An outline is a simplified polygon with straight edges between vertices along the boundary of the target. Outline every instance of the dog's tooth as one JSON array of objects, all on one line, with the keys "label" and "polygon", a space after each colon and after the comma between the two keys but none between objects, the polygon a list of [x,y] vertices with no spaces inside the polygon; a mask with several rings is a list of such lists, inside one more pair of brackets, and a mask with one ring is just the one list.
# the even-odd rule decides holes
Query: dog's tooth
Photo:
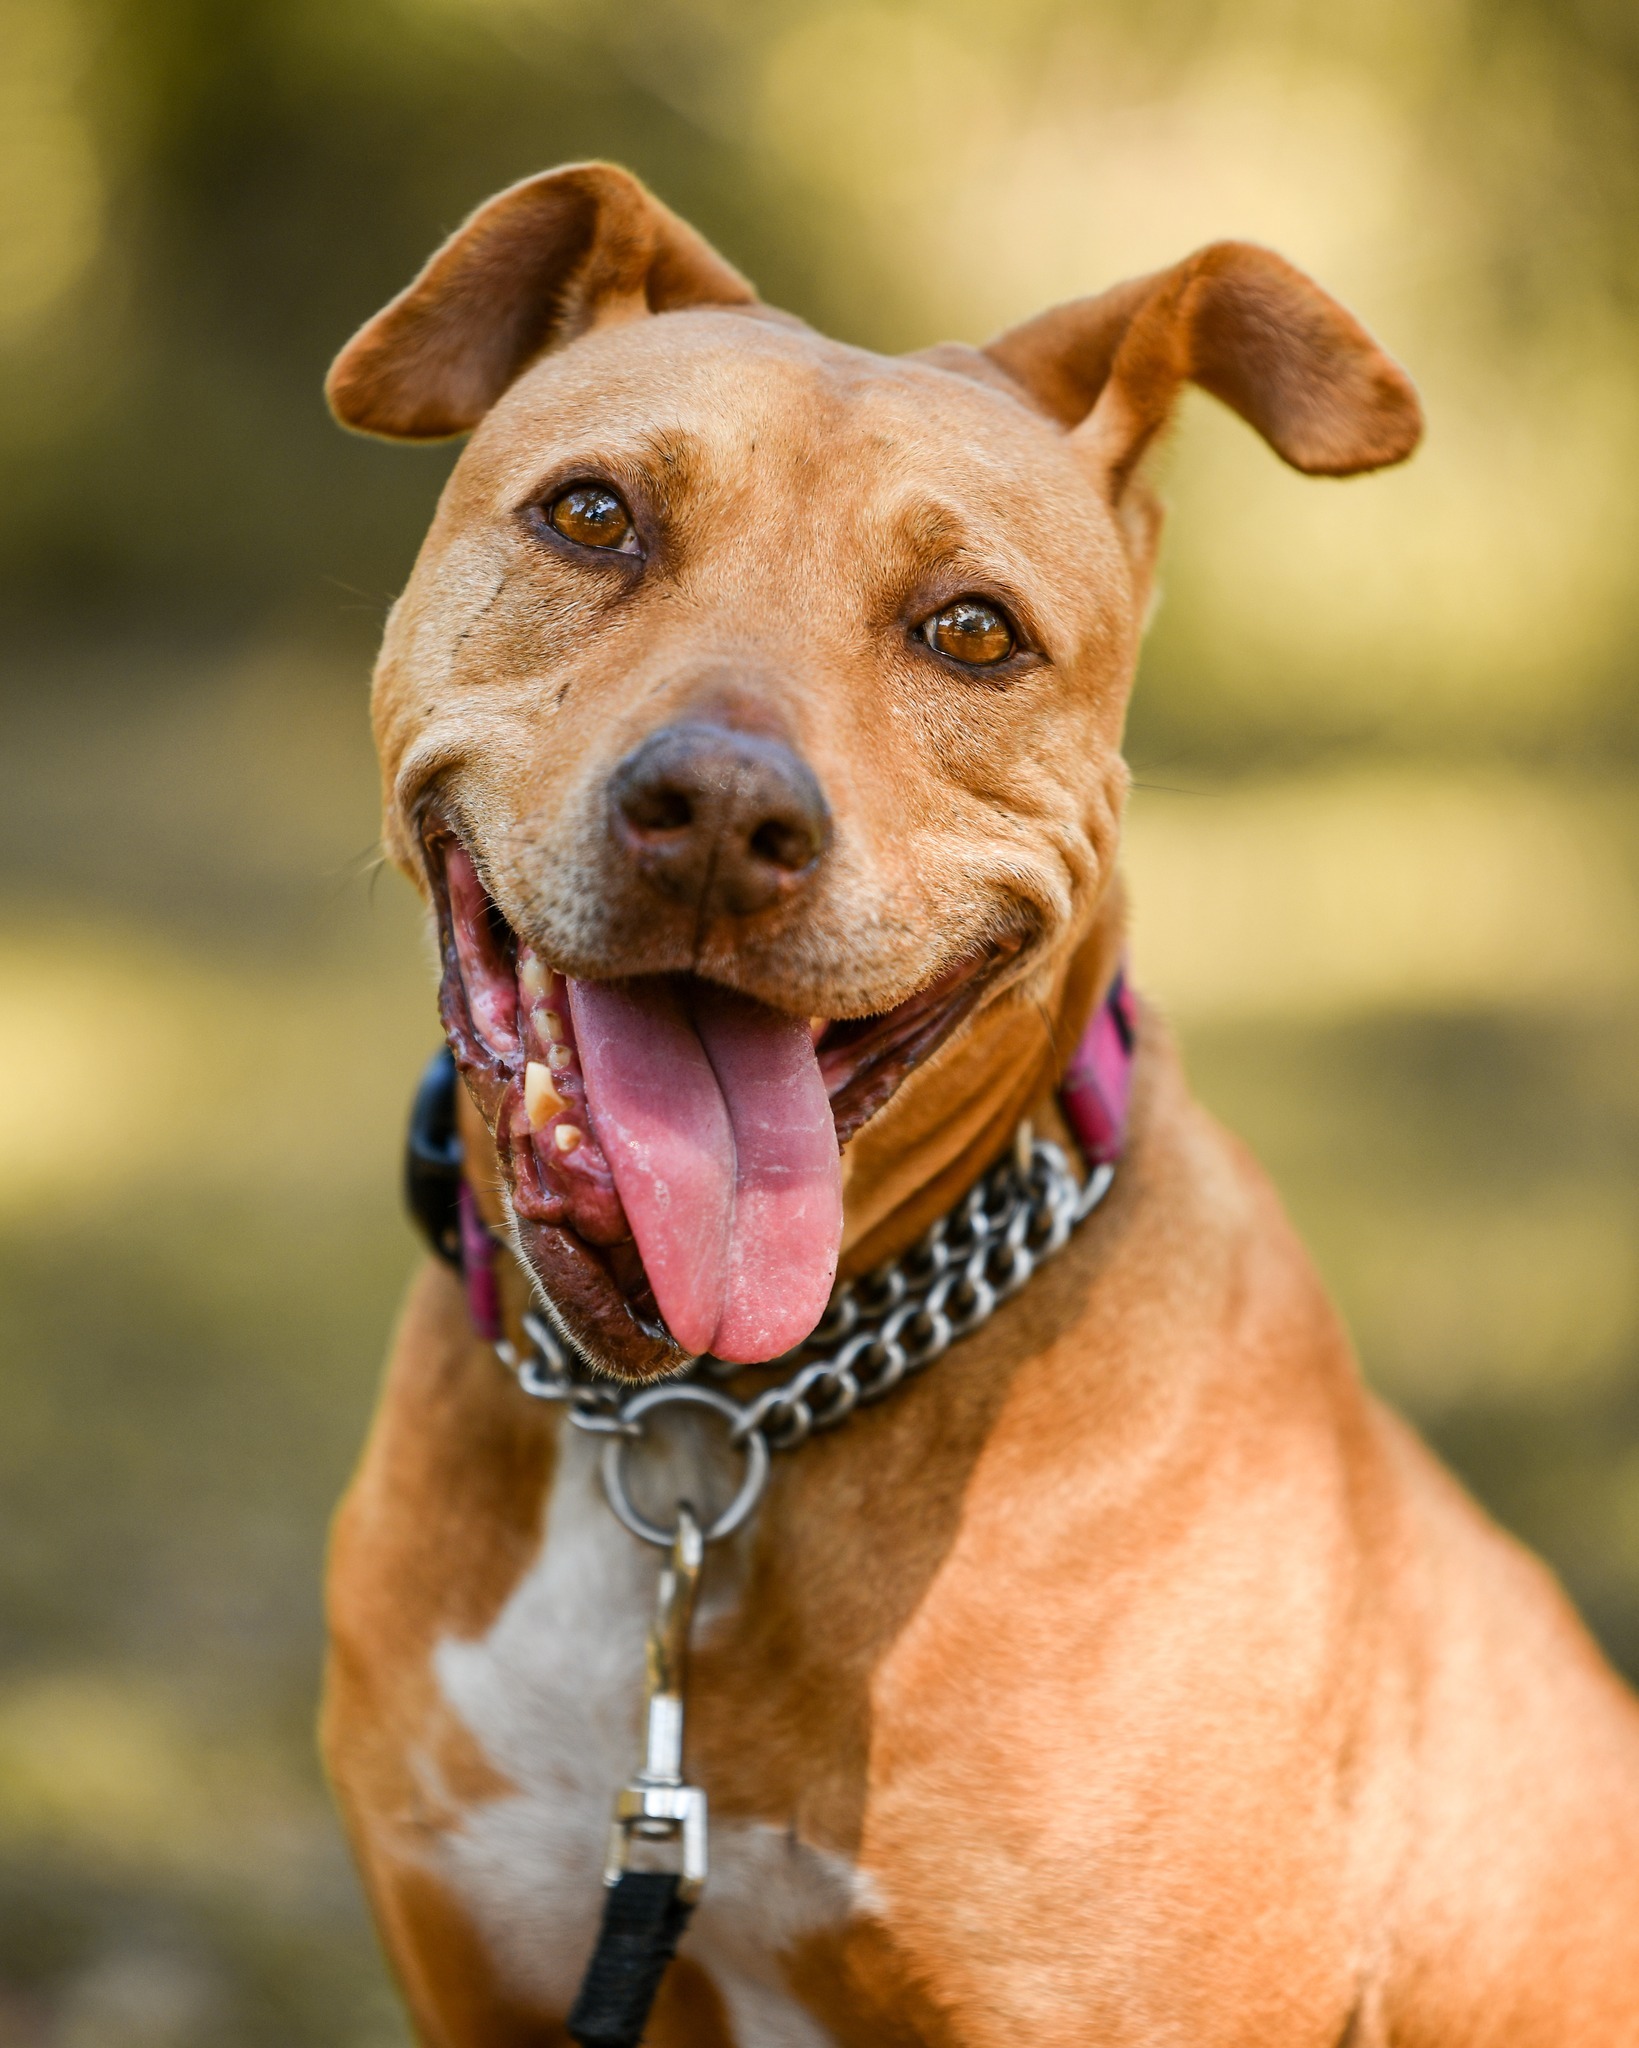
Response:
[{"label": "dog's tooth", "polygon": [[526,1064],[524,1095],[526,1112],[531,1132],[540,1132],[552,1119],[568,1105],[556,1088],[549,1067],[541,1062],[531,1061]]},{"label": "dog's tooth", "polygon": [[549,1047],[548,1059],[551,1070],[555,1073],[560,1073],[572,1068],[574,1061],[574,1052],[567,1044],[555,1043]]},{"label": "dog's tooth", "polygon": [[531,952],[526,951],[520,955],[518,970],[519,982],[530,999],[538,1003],[548,992],[549,975],[542,962]]},{"label": "dog's tooth", "polygon": [[559,1152],[566,1154],[573,1152],[582,1142],[584,1134],[580,1128],[571,1124],[561,1124],[554,1128],[554,1142]]},{"label": "dog's tooth", "polygon": [[566,1034],[563,1019],[555,1009],[539,1007],[531,1011],[531,1021],[542,1043],[557,1044],[563,1042]]}]

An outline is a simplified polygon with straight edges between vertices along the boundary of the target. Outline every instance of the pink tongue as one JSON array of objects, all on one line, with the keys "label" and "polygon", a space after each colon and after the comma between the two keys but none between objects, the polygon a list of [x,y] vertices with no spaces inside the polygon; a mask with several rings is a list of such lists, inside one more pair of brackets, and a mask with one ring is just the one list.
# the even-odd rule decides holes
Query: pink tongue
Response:
[{"label": "pink tongue", "polygon": [[667,982],[568,983],[569,995],[593,1132],[606,1156],[661,1311],[681,1346],[743,1364],[774,1358],[808,1335],[825,1308],[836,1271],[842,1220],[839,1158],[832,1116],[807,1025],[732,993],[696,984],[692,1017]]}]

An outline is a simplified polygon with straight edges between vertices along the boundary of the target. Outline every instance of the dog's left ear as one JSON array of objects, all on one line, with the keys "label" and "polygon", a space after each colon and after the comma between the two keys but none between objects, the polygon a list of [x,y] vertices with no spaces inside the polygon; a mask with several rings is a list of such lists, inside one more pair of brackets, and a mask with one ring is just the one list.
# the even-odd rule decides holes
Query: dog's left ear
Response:
[{"label": "dog's left ear", "polygon": [[1169,420],[1182,382],[1192,381],[1235,409],[1289,464],[1308,474],[1342,476],[1397,463],[1413,452],[1422,432],[1422,413],[1412,381],[1351,315],[1304,274],[1267,249],[1227,241],[1205,247],[1170,270],[1123,283],[1096,297],[1067,303],[1003,334],[983,351],[1069,429],[1114,501],[1120,501],[1146,450]]},{"label": "dog's left ear", "polygon": [[521,182],[489,200],[438,250],[412,284],[364,326],[339,354],[326,381],[326,397],[340,422],[363,433],[414,440],[448,438],[473,427],[532,360],[602,324],[697,305],[746,305],[757,300],[753,288],[690,227],[653,197],[633,175],[611,164],[569,165]]}]

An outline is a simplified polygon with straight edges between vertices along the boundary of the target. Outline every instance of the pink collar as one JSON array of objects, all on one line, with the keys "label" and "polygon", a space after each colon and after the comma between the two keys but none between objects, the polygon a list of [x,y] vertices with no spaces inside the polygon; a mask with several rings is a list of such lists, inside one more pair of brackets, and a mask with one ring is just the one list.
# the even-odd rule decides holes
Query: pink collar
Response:
[{"label": "pink collar", "polygon": [[1119,967],[1103,1003],[1098,1007],[1068,1064],[1059,1091],[1060,1106],[1090,1166],[1116,1163],[1125,1146],[1136,1039],[1135,1009],[1123,967]]},{"label": "pink collar", "polygon": [[[435,1251],[462,1271],[473,1328],[489,1343],[503,1334],[495,1269],[498,1241],[485,1223],[459,1164],[459,1140],[454,1138],[454,1090],[459,1084],[453,1060],[446,1049],[437,1055],[422,1083],[411,1125],[409,1178],[412,1208]],[[1135,1007],[1122,967],[1070,1058],[1059,1091],[1060,1107],[1091,1169],[1114,1164],[1121,1156],[1126,1140],[1136,1033]],[[452,1173],[444,1161],[453,1159],[454,1188],[430,1197],[418,1181],[416,1163],[428,1145],[421,1127],[430,1102],[439,1127],[440,1173]],[[435,1228],[429,1208],[442,1203]],[[446,1213],[452,1191],[456,1215]],[[447,1084],[448,1100],[434,1099]]]}]

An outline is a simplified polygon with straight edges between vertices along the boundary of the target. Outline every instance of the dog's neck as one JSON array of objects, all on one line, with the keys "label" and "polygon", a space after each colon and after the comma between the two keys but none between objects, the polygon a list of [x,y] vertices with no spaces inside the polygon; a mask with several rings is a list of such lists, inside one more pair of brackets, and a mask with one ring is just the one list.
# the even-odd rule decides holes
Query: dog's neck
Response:
[{"label": "dog's neck", "polygon": [[[1006,1147],[1023,1118],[1075,1156],[1076,1143],[1059,1110],[1056,1093],[1066,1062],[1119,969],[1125,934],[1125,897],[1119,878],[1105,894],[1083,939],[1066,949],[1043,986],[1035,977],[991,1003],[932,1067],[912,1074],[887,1106],[853,1138],[843,1156],[845,1211],[840,1277],[854,1277],[907,1250],[937,1218],[951,1209]],[[489,1131],[463,1088],[458,1091],[458,1119],[469,1179],[480,1215],[497,1235],[504,1235],[500,1169]],[[507,1258],[497,1268],[502,1320],[515,1337],[528,1301],[527,1282],[515,1259]]]}]

